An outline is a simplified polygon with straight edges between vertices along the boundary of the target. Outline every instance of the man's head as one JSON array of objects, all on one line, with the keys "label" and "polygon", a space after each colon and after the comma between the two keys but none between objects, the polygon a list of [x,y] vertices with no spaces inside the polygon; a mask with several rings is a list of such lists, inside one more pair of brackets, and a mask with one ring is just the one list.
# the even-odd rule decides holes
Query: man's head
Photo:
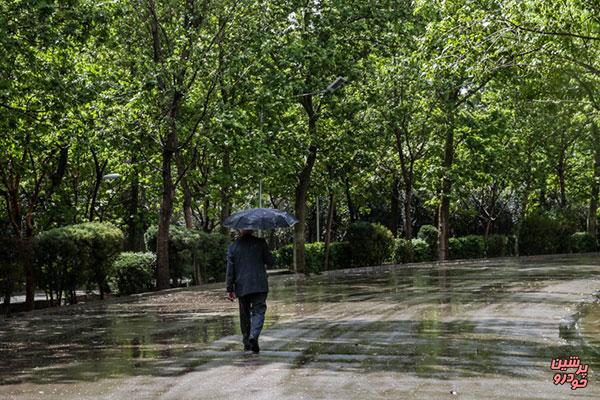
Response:
[{"label": "man's head", "polygon": [[252,235],[253,231],[254,230],[245,229],[241,229],[239,230],[240,236],[248,236]]}]

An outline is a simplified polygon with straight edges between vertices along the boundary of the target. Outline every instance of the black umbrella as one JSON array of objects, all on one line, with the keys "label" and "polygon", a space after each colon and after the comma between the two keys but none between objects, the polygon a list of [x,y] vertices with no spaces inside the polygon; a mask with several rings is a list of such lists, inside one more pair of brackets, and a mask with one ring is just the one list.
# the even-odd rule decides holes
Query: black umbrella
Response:
[{"label": "black umbrella", "polygon": [[264,230],[279,228],[285,228],[290,227],[297,223],[298,219],[284,211],[270,208],[255,208],[238,212],[230,216],[224,221],[223,226],[235,229],[242,229],[253,230],[257,229]]}]

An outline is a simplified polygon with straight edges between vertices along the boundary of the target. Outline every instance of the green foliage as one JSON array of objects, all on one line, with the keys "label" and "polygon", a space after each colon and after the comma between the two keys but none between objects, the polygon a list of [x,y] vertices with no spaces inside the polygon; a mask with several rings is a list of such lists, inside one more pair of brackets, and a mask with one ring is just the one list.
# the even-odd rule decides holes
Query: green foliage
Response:
[{"label": "green foliage", "polygon": [[[172,225],[169,231],[169,255],[170,277],[175,285],[182,284],[184,279],[189,279],[195,284],[224,280],[226,269],[226,254],[229,237],[225,235],[216,233],[207,233],[199,230],[189,229],[183,227]],[[150,251],[156,252],[156,241],[157,227],[153,226],[148,229],[145,236],[147,247]]]},{"label": "green foliage", "polygon": [[[350,244],[347,242],[330,242],[329,269],[341,269],[351,267],[351,257]],[[324,250],[325,250],[323,242],[305,244],[306,258],[306,262],[309,272],[316,273],[324,270]],[[277,267],[293,269],[293,254],[294,244],[288,244],[273,252],[276,262]]]},{"label": "green foliage", "polygon": [[276,261],[276,267],[281,268],[288,268],[293,269],[293,258],[294,244],[290,244],[283,246],[272,253]]},{"label": "green foliage", "polygon": [[486,257],[502,257],[506,256],[510,254],[509,248],[509,238],[505,235],[493,234],[489,235],[486,243]]},{"label": "green foliage", "polygon": [[460,259],[483,258],[485,250],[485,242],[483,236],[477,235],[469,235],[456,238],[454,237],[449,239],[449,259]]},{"label": "green foliage", "polygon": [[334,242],[330,243],[330,262],[329,269],[341,269],[350,268],[352,260],[351,246],[349,242],[345,241],[343,242]]},{"label": "green foliage", "polygon": [[156,271],[156,254],[148,252],[144,253],[140,252],[122,252],[115,260],[113,264],[110,276],[110,284],[117,289],[117,293],[121,295],[126,295],[145,292],[151,290],[155,287]]},{"label": "green foliage", "polygon": [[398,238],[394,240],[394,245],[392,254],[392,258],[393,262],[398,264],[401,263],[406,263],[410,262],[414,260],[414,252],[412,242],[408,240],[402,238]]},{"label": "green foliage", "polygon": [[411,240],[411,243],[413,251],[414,262],[430,261],[432,260],[431,255],[431,250],[429,244],[423,239],[417,238]]},{"label": "green foliage", "polygon": [[393,235],[387,228],[379,224],[375,224],[367,222],[357,222],[349,226],[346,236],[346,239],[351,245],[352,264],[357,266],[380,265],[386,260],[390,258],[393,247]]},{"label": "green foliage", "polygon": [[551,254],[569,252],[570,235],[571,236],[573,228],[559,219],[540,213],[534,213],[526,217],[521,225],[518,238],[519,248],[519,255]]},{"label": "green foliage", "polygon": [[0,296],[5,297],[11,295],[23,279],[23,273],[21,265],[18,258],[18,242],[14,237],[0,236]]},{"label": "green foliage", "polygon": [[118,255],[122,248],[124,237],[120,229],[109,223],[99,223],[93,222],[56,228],[43,232],[36,236],[34,243],[36,259],[37,278],[40,285],[50,294],[55,296],[57,300],[61,300],[63,291],[71,296],[70,302],[75,302],[74,294],[76,289],[84,285],[89,288],[93,284],[97,285],[102,295],[109,291],[107,279],[114,258]]},{"label": "green foliage", "polygon": [[418,235],[417,233],[417,238],[424,240],[428,245],[429,252],[428,259],[434,260],[437,259],[438,230],[435,226],[429,225],[423,225],[419,230]]},{"label": "green foliage", "polygon": [[570,245],[571,251],[575,253],[590,252],[594,252],[598,250],[598,243],[596,238],[592,235],[586,232],[577,232],[572,234],[570,238]]},{"label": "green foliage", "polygon": [[324,242],[315,242],[313,243],[309,243],[305,245],[305,250],[306,264],[307,270],[311,273],[318,273],[323,270],[324,258]]}]

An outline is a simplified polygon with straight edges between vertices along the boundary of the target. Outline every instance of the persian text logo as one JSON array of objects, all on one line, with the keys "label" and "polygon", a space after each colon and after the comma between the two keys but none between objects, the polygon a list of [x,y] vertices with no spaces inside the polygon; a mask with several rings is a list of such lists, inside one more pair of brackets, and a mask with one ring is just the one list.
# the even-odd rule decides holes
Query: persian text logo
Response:
[{"label": "persian text logo", "polygon": [[[579,388],[584,388],[587,386],[588,366],[587,364],[582,364],[578,356],[571,356],[567,359],[560,359],[556,358],[551,361],[551,370],[562,371],[564,372],[557,372],[553,377],[553,381],[555,385],[562,385],[569,382],[573,391]],[[566,372],[570,369],[576,370],[573,373]]]}]

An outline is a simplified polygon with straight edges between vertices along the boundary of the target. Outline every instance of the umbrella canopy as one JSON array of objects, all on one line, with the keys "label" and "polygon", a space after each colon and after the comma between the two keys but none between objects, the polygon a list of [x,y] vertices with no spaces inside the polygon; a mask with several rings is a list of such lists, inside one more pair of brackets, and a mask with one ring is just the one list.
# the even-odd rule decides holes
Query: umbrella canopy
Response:
[{"label": "umbrella canopy", "polygon": [[291,227],[299,221],[296,218],[284,211],[270,208],[255,208],[238,212],[232,215],[225,220],[223,224],[226,227],[237,229],[257,230],[255,229],[265,230],[279,228],[284,228]]}]

